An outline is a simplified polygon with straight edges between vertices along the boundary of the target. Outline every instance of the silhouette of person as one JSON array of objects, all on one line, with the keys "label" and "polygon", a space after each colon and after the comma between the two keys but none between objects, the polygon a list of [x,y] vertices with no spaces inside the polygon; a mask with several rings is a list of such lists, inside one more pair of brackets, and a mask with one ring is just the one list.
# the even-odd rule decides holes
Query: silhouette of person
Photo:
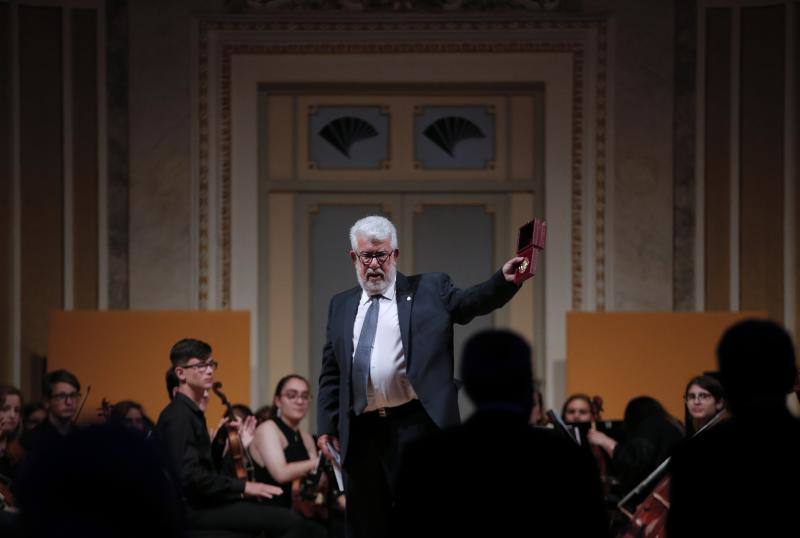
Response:
[{"label": "silhouette of person", "polygon": [[574,443],[551,429],[532,427],[528,422],[533,405],[534,387],[530,348],[520,337],[508,331],[492,330],[477,333],[465,344],[462,362],[462,377],[465,389],[476,406],[476,411],[465,423],[440,432],[412,444],[404,457],[398,492],[399,535],[481,537],[498,535],[501,527],[530,529],[531,534],[545,536],[608,536],[608,524],[602,501],[602,490],[594,463],[589,454]]},{"label": "silhouette of person", "polygon": [[157,448],[139,433],[118,425],[92,425],[84,430],[77,430],[50,449],[39,449],[28,455],[22,467],[19,494],[22,534],[30,538],[79,536],[89,538],[115,536],[124,538],[146,536],[157,538],[179,537],[182,532],[183,513],[179,493],[164,471],[166,464]]},{"label": "silhouette of person", "polygon": [[796,528],[796,511],[800,503],[800,491],[797,487],[797,479],[800,475],[800,422],[790,414],[786,406],[786,395],[792,388],[796,373],[795,354],[790,335],[774,321],[749,319],[736,324],[725,332],[717,348],[719,370],[732,418],[691,439],[675,453],[672,462],[671,503],[666,532],[671,536],[770,536],[785,535],[786,529]]}]

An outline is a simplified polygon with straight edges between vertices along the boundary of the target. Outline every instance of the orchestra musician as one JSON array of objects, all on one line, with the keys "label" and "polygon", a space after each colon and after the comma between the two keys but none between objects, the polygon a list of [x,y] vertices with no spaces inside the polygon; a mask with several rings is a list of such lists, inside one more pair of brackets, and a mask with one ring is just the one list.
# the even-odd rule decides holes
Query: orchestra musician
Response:
[{"label": "orchestra musician", "polygon": [[283,488],[284,494],[274,498],[270,502],[278,506],[291,507],[291,482],[310,473],[317,468],[319,458],[313,437],[299,425],[308,413],[311,397],[310,386],[306,379],[296,374],[291,374],[282,378],[277,384],[273,400],[273,410],[271,418],[257,427],[254,440],[250,448],[250,452],[256,464],[256,477],[263,482]]},{"label": "orchestra musician", "polygon": [[[256,464],[255,475],[258,480],[281,487],[285,491],[283,495],[273,498],[271,502],[279,506],[298,509],[297,491],[293,492],[293,485],[296,490],[303,479],[310,476],[314,479],[312,484],[319,494],[317,516],[327,522],[330,534],[342,534],[343,526],[344,494],[335,488],[335,478],[323,472],[326,468],[325,463],[321,461],[312,435],[301,427],[301,423],[308,413],[312,397],[309,382],[298,374],[289,374],[278,381],[274,394],[271,417],[256,428],[254,440],[250,447],[250,452]],[[309,505],[309,510],[313,511],[314,507]],[[313,500],[309,499],[307,503],[312,504]],[[306,510],[308,516],[313,515]]]},{"label": "orchestra musician", "polygon": [[603,432],[593,429],[589,430],[587,437],[590,444],[601,447],[611,457],[613,474],[620,480],[614,491],[621,496],[632,489],[660,464],[669,457],[674,449],[683,439],[683,431],[678,421],[671,416],[656,399],[646,396],[640,396],[629,401],[624,412],[624,426],[626,434],[624,441],[618,442]]},{"label": "orchestra musician", "polygon": [[548,420],[544,406],[542,393],[537,387],[534,392],[534,400],[533,407],[529,421],[530,425],[543,427],[548,425]]},{"label": "orchestra musician", "polygon": [[[16,471],[21,453],[19,446],[19,436],[22,430],[21,413],[23,401],[21,392],[13,385],[0,386],[0,511],[15,511],[16,503],[13,492]],[[0,523],[0,529],[12,527],[14,523],[13,518],[6,516]]]},{"label": "orchestra musician", "polygon": [[35,401],[24,404],[22,412],[22,427],[24,431],[29,431],[33,429],[46,419],[47,415],[47,410],[44,404],[39,401]]},{"label": "orchestra musician", "polygon": [[142,405],[132,400],[123,400],[115,403],[111,407],[108,422],[112,424],[120,425],[146,435],[151,431],[153,424],[144,412]]},{"label": "orchestra musician", "polygon": [[730,418],[686,442],[675,454],[671,462],[670,507],[666,530],[669,536],[790,536],[797,532],[796,514],[800,501],[800,490],[797,486],[797,478],[800,474],[800,421],[789,413],[786,403],[787,394],[792,390],[796,373],[795,352],[791,337],[784,328],[774,321],[750,319],[735,324],[723,334],[716,351],[721,381],[725,390]]},{"label": "orchestra musician", "polygon": [[41,446],[48,447],[63,440],[67,436],[73,434],[76,430],[75,422],[81,398],[81,386],[77,377],[67,370],[59,369],[46,374],[42,383],[42,390],[47,413],[46,419],[36,427],[24,434],[21,439],[21,444],[27,453]]},{"label": "orchestra musician", "polygon": [[[444,430],[410,445],[404,458],[398,484],[399,536],[481,538],[510,534],[502,529],[526,529],[520,534],[533,536],[602,537],[608,535],[608,524],[602,501],[601,486],[589,453],[554,429],[529,427],[528,421],[533,403],[533,377],[530,346],[516,334],[501,329],[478,332],[467,341],[462,351],[461,372],[465,390],[477,409],[465,423]],[[438,484],[419,488],[420,483],[435,477]]]},{"label": "orchestra musician", "polygon": [[213,462],[211,444],[203,410],[204,400],[214,384],[214,373],[218,365],[212,356],[212,349],[207,343],[193,339],[182,339],[171,348],[170,361],[180,384],[171,403],[161,412],[155,429],[170,457],[176,482],[179,486],[185,502],[187,526],[192,529],[205,530],[225,530],[249,533],[267,532],[271,536],[294,537],[313,537],[321,534],[298,515],[285,509],[252,502],[257,499],[269,499],[283,492],[276,486],[236,478],[222,474]]},{"label": "orchestra musician", "polygon": [[685,418],[684,425],[686,432],[686,437],[689,438],[706,424],[718,413],[725,408],[724,390],[720,382],[712,376],[700,375],[693,378],[688,382],[684,393],[685,407]]},{"label": "orchestra musician", "polygon": [[562,419],[567,423],[587,423],[592,421],[592,407],[591,398],[587,395],[579,392],[568,397],[562,407]]},{"label": "orchestra musician", "polygon": [[22,431],[21,411],[23,404],[22,393],[15,387],[7,385],[5,386],[0,386],[0,475],[10,480],[13,476],[13,468],[15,465],[13,454],[13,443],[17,441]]}]

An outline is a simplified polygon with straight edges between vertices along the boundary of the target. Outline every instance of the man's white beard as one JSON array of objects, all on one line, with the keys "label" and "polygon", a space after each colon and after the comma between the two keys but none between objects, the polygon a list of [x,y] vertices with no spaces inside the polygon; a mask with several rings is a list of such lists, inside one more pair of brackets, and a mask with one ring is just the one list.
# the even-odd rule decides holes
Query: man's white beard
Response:
[{"label": "man's white beard", "polygon": [[396,266],[393,265],[387,272],[380,269],[375,270],[367,269],[365,275],[374,274],[376,273],[385,275],[383,279],[376,281],[371,281],[366,278],[362,278],[361,274],[358,267],[355,268],[358,281],[363,290],[369,295],[383,294],[394,283],[396,275]]}]

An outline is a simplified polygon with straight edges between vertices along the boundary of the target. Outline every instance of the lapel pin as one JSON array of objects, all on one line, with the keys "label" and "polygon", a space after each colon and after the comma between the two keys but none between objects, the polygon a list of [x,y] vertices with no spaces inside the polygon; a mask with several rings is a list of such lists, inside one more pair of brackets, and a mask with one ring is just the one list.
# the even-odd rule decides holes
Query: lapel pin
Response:
[{"label": "lapel pin", "polygon": [[411,297],[410,296],[406,296],[406,301],[411,301]]}]

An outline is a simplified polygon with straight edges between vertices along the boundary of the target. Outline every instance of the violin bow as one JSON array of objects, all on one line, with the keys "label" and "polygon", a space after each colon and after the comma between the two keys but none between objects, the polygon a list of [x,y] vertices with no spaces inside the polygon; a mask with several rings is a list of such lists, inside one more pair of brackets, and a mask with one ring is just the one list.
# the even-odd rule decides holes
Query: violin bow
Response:
[{"label": "violin bow", "polygon": [[77,412],[73,418],[72,423],[76,424],[78,420],[91,391],[92,386],[87,384],[87,388],[86,393],[83,400],[80,405]]}]

